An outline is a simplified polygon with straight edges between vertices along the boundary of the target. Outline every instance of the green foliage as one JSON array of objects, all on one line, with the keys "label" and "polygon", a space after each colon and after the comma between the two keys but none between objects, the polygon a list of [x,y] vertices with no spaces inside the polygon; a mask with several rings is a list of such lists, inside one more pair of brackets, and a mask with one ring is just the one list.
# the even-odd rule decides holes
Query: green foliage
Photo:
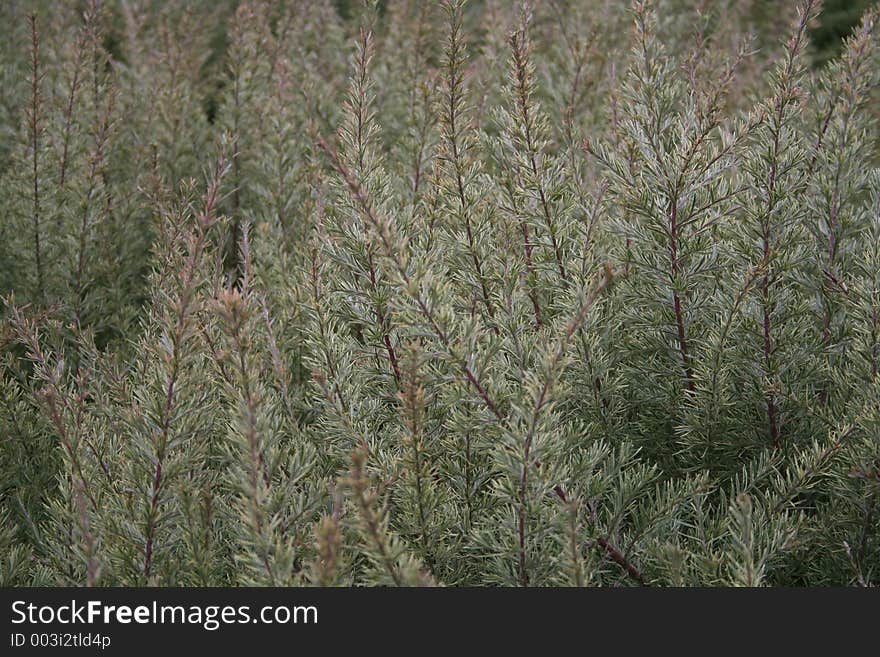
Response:
[{"label": "green foliage", "polygon": [[816,49],[815,62],[821,66],[841,53],[844,41],[858,25],[862,16],[868,8],[875,4],[875,0],[825,0],[821,17],[811,32],[811,37]]},{"label": "green foliage", "polygon": [[836,57],[814,68],[816,26],[839,22],[812,0],[764,17],[765,4],[735,1],[486,2],[133,2],[111,5],[85,3],[4,3],[0,47],[0,294],[0,585],[325,585],[683,586],[876,585],[880,576],[880,378],[880,189],[873,104],[880,73],[876,9],[866,11]]}]

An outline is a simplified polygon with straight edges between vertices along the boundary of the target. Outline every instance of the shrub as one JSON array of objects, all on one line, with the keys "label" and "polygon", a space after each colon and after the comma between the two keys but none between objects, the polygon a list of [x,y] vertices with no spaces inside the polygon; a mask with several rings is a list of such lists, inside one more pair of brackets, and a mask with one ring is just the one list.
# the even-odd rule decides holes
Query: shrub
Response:
[{"label": "shrub", "polygon": [[877,127],[870,104],[880,76],[877,12],[868,9],[838,57],[816,69],[809,38],[821,11],[816,0],[763,22],[751,2],[659,0],[623,3],[383,2],[124,3],[113,8],[91,0],[81,13],[60,2],[5,6],[0,127],[11,140],[0,149],[2,333],[0,441],[0,583],[18,585],[873,585],[880,574],[880,414],[880,174],[876,169]]}]

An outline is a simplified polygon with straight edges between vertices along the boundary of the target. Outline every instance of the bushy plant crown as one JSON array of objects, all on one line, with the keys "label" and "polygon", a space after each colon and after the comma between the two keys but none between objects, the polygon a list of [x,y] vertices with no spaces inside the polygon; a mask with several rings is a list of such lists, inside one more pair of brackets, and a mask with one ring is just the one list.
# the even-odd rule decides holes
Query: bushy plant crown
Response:
[{"label": "bushy plant crown", "polygon": [[878,13],[870,8],[833,60],[818,66],[810,38],[822,9],[818,0],[804,0],[768,18],[750,1],[533,2],[388,0],[339,10],[328,0],[220,2],[10,2],[0,7],[0,198],[0,519],[0,585],[704,585],[874,585],[880,580],[880,186],[875,103],[880,65]]}]

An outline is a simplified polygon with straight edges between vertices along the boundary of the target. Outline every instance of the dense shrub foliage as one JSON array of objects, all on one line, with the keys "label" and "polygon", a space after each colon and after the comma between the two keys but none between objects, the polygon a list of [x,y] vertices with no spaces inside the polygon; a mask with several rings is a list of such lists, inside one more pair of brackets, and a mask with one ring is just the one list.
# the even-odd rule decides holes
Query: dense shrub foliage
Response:
[{"label": "dense shrub foliage", "polygon": [[768,17],[765,3],[742,0],[565,1],[394,1],[339,9],[331,0],[10,2],[1,4],[0,193],[0,583],[8,585],[871,585],[880,582],[880,198],[874,97],[880,71],[877,12],[868,10],[833,60],[818,67],[810,38],[821,10],[817,0],[783,3]]}]

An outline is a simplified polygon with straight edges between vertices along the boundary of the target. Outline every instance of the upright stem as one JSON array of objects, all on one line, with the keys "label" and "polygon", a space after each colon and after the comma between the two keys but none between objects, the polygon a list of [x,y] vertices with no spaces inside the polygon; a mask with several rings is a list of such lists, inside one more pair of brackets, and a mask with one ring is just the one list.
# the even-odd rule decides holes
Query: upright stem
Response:
[{"label": "upright stem", "polygon": [[695,392],[695,385],[690,361],[689,348],[684,317],[684,313],[680,296],[675,286],[679,270],[678,262],[679,236],[677,194],[670,200],[669,209],[670,233],[670,263],[673,287],[673,305],[677,330],[679,348],[688,391]]},{"label": "upright stem", "polygon": [[39,161],[40,113],[41,109],[39,59],[39,35],[37,30],[36,15],[31,13],[29,20],[31,31],[31,110],[29,120],[31,136],[32,156],[32,228],[33,232],[35,264],[37,280],[37,296],[41,301],[45,301],[44,271],[42,262],[41,231],[40,183],[38,169]]},{"label": "upright stem", "polygon": [[[763,274],[761,284],[761,295],[763,351],[764,366],[767,374],[771,375],[773,345],[771,329],[771,310],[769,265],[771,253],[770,244],[770,217],[775,206],[775,193],[780,145],[780,133],[784,104],[780,99],[777,114],[777,123],[774,130],[773,152],[768,184],[768,204],[767,213],[762,223],[762,258],[768,267]],[[771,388],[766,391],[766,404],[770,436],[774,447],[778,446],[780,435],[775,397]]]},{"label": "upright stem", "polygon": [[198,218],[195,239],[180,276],[181,293],[177,303],[174,331],[171,340],[172,350],[163,406],[161,427],[155,443],[156,462],[152,478],[151,491],[144,534],[145,540],[144,558],[142,567],[145,583],[149,583],[149,579],[152,573],[154,548],[160,504],[164,488],[164,465],[167,455],[171,426],[176,404],[175,399],[176,388],[183,364],[181,351],[185,340],[197,286],[196,278],[207,241],[207,231],[214,219],[214,211],[226,162],[225,157],[221,157],[217,172],[208,187],[203,210]]},{"label": "upright stem", "polygon": [[461,8],[456,3],[452,8],[450,31],[447,47],[447,94],[445,106],[445,124],[444,136],[449,150],[461,215],[464,222],[468,248],[480,288],[483,303],[490,318],[494,318],[494,307],[491,301],[476,243],[471,220],[471,213],[474,208],[469,207],[466,191],[463,156],[460,131],[461,129],[464,74],[462,70],[463,62],[463,46],[460,33],[462,27]]},{"label": "upright stem", "polygon": [[544,218],[550,238],[560,277],[564,281],[568,280],[564,261],[558,241],[550,207],[538,167],[537,160],[538,147],[533,136],[533,118],[530,111],[531,101],[531,85],[528,61],[528,43],[526,39],[526,26],[514,34],[511,39],[515,73],[515,87],[517,103],[519,110],[526,150],[528,154],[528,163],[535,181]]}]

